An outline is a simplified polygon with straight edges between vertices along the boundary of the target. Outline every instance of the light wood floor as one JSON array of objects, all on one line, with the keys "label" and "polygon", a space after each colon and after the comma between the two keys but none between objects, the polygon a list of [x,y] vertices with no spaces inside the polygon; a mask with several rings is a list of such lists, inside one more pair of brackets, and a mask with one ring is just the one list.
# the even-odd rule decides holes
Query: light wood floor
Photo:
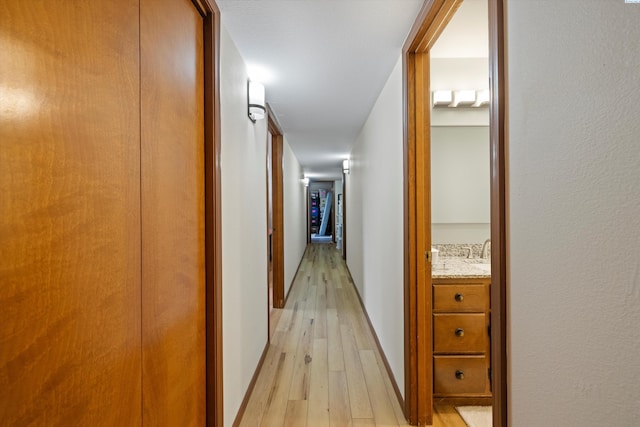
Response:
[{"label": "light wood floor", "polygon": [[[271,339],[271,344],[241,422],[240,426],[403,426],[407,424],[370,330],[357,295],[341,256],[332,245],[316,244],[308,246],[285,307],[281,312]],[[435,409],[433,425],[437,427],[467,427],[453,407],[441,407]]]}]

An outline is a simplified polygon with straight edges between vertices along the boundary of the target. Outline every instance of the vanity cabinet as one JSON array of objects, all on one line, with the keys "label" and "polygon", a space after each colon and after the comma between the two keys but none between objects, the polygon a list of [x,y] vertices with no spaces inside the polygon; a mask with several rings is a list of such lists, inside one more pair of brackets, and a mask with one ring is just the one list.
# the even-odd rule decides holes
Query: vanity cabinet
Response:
[{"label": "vanity cabinet", "polygon": [[491,397],[490,368],[490,278],[485,278],[434,278],[433,282],[434,372],[434,398],[455,398],[459,400]]}]

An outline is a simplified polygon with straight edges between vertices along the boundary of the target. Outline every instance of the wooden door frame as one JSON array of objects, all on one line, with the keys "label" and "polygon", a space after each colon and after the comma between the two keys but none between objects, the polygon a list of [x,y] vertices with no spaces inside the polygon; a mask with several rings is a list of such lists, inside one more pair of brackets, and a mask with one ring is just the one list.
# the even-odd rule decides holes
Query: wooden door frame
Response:
[{"label": "wooden door frame", "polygon": [[273,257],[272,261],[273,275],[273,308],[283,308],[285,300],[284,289],[284,228],[283,205],[283,133],[275,115],[271,108],[267,103],[268,131],[272,136],[271,164],[272,182],[272,253]]},{"label": "wooden door frame", "polygon": [[220,80],[220,12],[214,0],[191,0],[203,17],[204,29],[204,58],[205,148],[205,268],[206,282],[205,287],[206,333],[206,426],[213,427],[223,425],[224,421],[223,405],[222,296],[221,179],[220,161],[221,157]]},{"label": "wooden door frame", "polygon": [[346,187],[346,175],[343,170],[342,181],[342,256],[344,261],[347,262],[347,229],[346,225],[347,217],[347,209],[346,196],[347,192]]},{"label": "wooden door frame", "polygon": [[[403,48],[404,176],[404,234],[405,338],[405,415],[411,424],[423,425],[432,423],[433,415],[432,315],[431,266],[425,255],[431,244],[430,191],[430,100],[429,82],[430,76],[429,50],[463,0],[425,0]],[[491,341],[491,374],[493,401],[493,425],[497,427],[507,426],[507,364],[506,341],[507,326],[506,295],[506,223],[505,88],[504,12],[502,0],[489,0],[489,72],[492,97],[490,107],[491,201],[492,276],[491,297],[491,322],[493,326]]]}]

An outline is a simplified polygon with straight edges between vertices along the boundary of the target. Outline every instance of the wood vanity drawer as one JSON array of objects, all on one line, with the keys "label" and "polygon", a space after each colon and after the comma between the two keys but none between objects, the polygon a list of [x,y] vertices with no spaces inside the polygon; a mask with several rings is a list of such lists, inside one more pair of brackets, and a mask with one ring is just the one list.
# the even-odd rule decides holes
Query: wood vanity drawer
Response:
[{"label": "wood vanity drawer", "polygon": [[451,396],[480,395],[490,395],[490,386],[488,374],[488,359],[483,356],[434,356],[434,395],[438,396],[443,395]]},{"label": "wood vanity drawer", "polygon": [[487,348],[488,330],[487,332],[486,315],[482,313],[456,314],[437,314],[434,315],[434,352],[439,353],[484,353]]},{"label": "wood vanity drawer", "polygon": [[489,309],[489,283],[484,284],[433,284],[434,300],[434,312],[483,312]]}]

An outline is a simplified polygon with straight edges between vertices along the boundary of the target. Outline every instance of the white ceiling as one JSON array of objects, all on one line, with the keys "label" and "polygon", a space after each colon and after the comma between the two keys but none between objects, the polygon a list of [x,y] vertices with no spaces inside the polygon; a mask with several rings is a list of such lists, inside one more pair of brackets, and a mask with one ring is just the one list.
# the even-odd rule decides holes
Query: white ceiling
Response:
[{"label": "white ceiling", "polygon": [[[302,165],[306,175],[313,179],[338,179],[341,175],[341,161],[348,155],[355,140],[399,56],[405,39],[423,2],[422,0],[216,0],[222,14],[222,24],[229,32],[248,66],[251,79],[260,81],[265,85],[267,101],[273,109],[290,145]],[[463,12],[468,4],[486,4],[486,0],[466,0],[447,28],[477,26],[478,21],[486,27],[487,19],[477,19],[477,11]],[[467,52],[455,52],[443,44],[439,57],[463,56],[474,57],[482,54]],[[461,45],[455,36],[449,44]]]}]

